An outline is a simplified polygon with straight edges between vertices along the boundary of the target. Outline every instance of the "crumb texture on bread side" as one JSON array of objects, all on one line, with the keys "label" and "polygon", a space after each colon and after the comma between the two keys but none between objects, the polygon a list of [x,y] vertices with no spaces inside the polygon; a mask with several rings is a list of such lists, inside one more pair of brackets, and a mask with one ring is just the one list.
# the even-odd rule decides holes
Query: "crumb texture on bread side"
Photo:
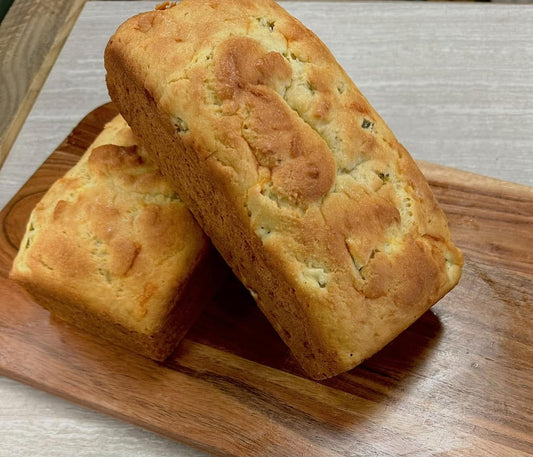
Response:
[{"label": "crumb texture on bread side", "polygon": [[[151,151],[163,171],[178,187],[198,220],[307,371],[314,377],[329,376],[351,368],[380,349],[415,320],[459,281],[463,256],[451,241],[447,221],[416,164],[323,44],[313,33],[271,0],[185,0],[176,6],[136,16],[121,26],[108,45],[105,55],[110,93],[136,132],[155,145],[164,136],[167,145],[165,153]],[[220,195],[217,208],[201,200],[203,195]],[[189,179],[183,169],[204,181]]]}]

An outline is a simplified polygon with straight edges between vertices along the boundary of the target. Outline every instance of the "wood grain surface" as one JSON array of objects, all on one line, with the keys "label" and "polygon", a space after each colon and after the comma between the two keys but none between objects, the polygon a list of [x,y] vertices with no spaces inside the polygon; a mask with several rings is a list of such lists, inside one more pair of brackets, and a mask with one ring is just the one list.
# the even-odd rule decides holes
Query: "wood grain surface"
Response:
[{"label": "wood grain surface", "polygon": [[86,0],[16,0],[0,25],[0,59],[2,71],[0,73],[0,99],[2,107],[0,111],[0,167],[1,167],[41,88]]},{"label": "wood grain surface", "polygon": [[255,455],[459,455],[529,455],[533,453],[531,396],[533,367],[531,324],[533,317],[532,299],[533,283],[533,189],[422,162],[421,167],[448,216],[455,240],[465,253],[466,265],[459,286],[378,354],[350,372],[320,383],[307,379],[239,282],[229,279],[173,356],[162,365],[104,343],[57,320],[30,300],[22,289],[5,279],[31,209],[50,184],[72,166],[115,111],[109,104],[90,113],[43,165],[0,214],[2,226],[0,250],[0,371],[8,376],[86,406],[216,454]]}]

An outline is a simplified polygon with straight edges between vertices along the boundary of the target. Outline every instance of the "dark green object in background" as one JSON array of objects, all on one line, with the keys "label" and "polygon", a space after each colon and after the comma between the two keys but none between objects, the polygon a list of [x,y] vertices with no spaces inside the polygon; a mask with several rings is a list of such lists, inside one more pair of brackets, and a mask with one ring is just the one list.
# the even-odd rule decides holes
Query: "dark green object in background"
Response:
[{"label": "dark green object in background", "polygon": [[2,21],[5,15],[13,2],[13,0],[0,0],[0,22]]}]

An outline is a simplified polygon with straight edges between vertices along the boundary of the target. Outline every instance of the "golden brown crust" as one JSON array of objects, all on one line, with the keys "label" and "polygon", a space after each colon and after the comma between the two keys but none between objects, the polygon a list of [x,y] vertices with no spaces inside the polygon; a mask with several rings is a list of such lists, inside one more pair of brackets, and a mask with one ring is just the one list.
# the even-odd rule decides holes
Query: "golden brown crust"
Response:
[{"label": "golden brown crust", "polygon": [[328,377],[351,368],[380,349],[415,320],[458,282],[462,263],[461,253],[452,245],[446,219],[417,166],[320,40],[271,0],[185,0],[173,8],[138,15],[122,25],[110,41],[106,51],[107,82],[111,96],[159,164],[222,255],[253,294],[261,308],[309,374],[315,378]]},{"label": "golden brown crust", "polygon": [[28,289],[39,302],[53,313],[78,326],[153,358],[163,359],[172,351],[201,309],[203,300],[192,302],[191,298],[207,298],[206,274],[211,274],[210,263],[205,260],[210,249],[209,242],[183,203],[136,141],[130,129],[119,115],[108,124],[77,165],[52,186],[33,211],[10,276]]}]

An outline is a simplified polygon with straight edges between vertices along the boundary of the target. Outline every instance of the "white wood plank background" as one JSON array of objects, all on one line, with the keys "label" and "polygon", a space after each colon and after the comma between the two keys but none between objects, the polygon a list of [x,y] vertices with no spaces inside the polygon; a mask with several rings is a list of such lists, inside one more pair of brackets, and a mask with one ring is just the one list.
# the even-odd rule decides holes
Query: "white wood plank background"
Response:
[{"label": "white wood plank background", "polygon": [[[353,79],[414,157],[522,184],[533,185],[533,6],[442,3],[357,3],[283,2],[284,6],[318,34],[325,41]],[[108,100],[104,79],[103,51],[108,38],[121,22],[131,15],[154,8],[155,2],[94,2],[87,3],[0,173],[0,206],[4,205],[85,114]],[[196,456],[202,453],[135,427],[90,411],[5,378],[0,378],[0,456]]]}]

